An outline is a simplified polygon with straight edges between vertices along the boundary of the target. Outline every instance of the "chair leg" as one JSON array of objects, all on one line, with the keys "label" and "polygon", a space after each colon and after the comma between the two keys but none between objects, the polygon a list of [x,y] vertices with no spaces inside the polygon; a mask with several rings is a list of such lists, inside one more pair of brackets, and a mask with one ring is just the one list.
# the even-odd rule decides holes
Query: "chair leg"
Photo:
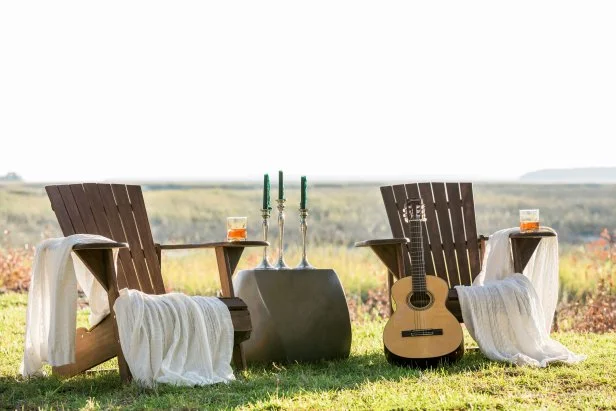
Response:
[{"label": "chair leg", "polygon": [[232,360],[235,366],[236,370],[246,370],[247,368],[246,360],[243,348],[241,344],[242,343],[236,343],[233,348],[233,356]]},{"label": "chair leg", "polygon": [[132,379],[132,375],[121,348],[118,326],[116,316],[113,308],[116,300],[119,296],[119,292],[116,279],[115,266],[112,251],[110,250],[105,250],[104,255],[105,271],[107,283],[110,287],[107,287],[108,300],[110,309],[110,315],[112,319],[113,332],[117,353],[119,371],[121,380],[124,383],[129,383]]},{"label": "chair leg", "polygon": [[390,318],[393,313],[393,304],[391,294],[391,289],[393,285],[393,276],[391,272],[392,271],[387,270],[387,285],[388,305],[389,314]]},{"label": "chair leg", "polygon": [[[222,297],[235,297],[232,280],[232,276],[243,251],[244,247],[226,247],[222,246],[215,249],[220,278],[222,291]],[[238,342],[234,344],[232,361],[237,370],[245,370],[247,366],[242,344]]]},{"label": "chair leg", "polygon": [[228,247],[220,246],[215,248],[217,262],[221,284],[222,292],[222,297],[233,297],[235,296],[233,288],[232,276],[243,251],[244,247]]},{"label": "chair leg", "polygon": [[122,382],[125,383],[129,383],[132,379],[132,375],[130,371],[129,367],[120,349],[120,353],[118,356],[118,362],[120,377]]},{"label": "chair leg", "polygon": [[388,294],[389,312],[390,318],[394,311],[393,306],[393,301],[392,297],[391,292],[394,282],[394,275],[396,275],[396,279],[400,279],[405,276],[404,263],[404,244],[400,244],[395,248],[396,252],[395,254],[396,258],[396,271],[392,272],[389,268],[388,271],[387,281],[388,283]]}]

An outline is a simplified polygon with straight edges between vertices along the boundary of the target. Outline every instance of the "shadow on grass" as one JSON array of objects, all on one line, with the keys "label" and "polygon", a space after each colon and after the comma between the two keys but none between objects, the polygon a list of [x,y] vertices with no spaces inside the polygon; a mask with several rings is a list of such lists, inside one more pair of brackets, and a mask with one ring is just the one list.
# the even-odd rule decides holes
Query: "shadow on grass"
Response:
[{"label": "shadow on grass", "polygon": [[324,361],[316,363],[290,364],[252,365],[246,372],[237,374],[238,380],[232,383],[190,388],[161,385],[154,389],[143,389],[134,384],[120,384],[118,371],[101,371],[63,380],[52,377],[24,380],[19,377],[12,378],[0,377],[0,406],[10,408],[80,408],[88,406],[135,408],[151,407],[162,408],[188,407],[193,408],[229,408],[258,403],[262,404],[280,398],[286,398],[313,393],[336,392],[359,387],[364,384],[382,381],[398,382],[404,380],[406,384],[419,383],[423,373],[437,373],[439,377],[478,370],[493,363],[477,351],[469,351],[458,363],[426,371],[392,366],[385,361],[384,355],[377,353],[351,356],[348,360]]}]

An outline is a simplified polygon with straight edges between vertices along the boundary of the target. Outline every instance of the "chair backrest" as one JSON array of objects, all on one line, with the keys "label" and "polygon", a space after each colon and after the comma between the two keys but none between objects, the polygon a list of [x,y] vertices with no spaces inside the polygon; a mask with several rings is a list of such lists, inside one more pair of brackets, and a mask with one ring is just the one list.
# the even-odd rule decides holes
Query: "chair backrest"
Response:
[{"label": "chair backrest", "polygon": [[[420,183],[402,184],[381,187],[381,191],[393,236],[398,237],[410,237],[408,227],[402,218],[406,200],[410,198],[422,198],[425,205],[426,221],[422,223],[426,274],[440,277],[447,281],[451,289],[456,285],[470,285],[480,271],[480,259],[472,187],[472,183],[461,183],[424,182]],[[404,257],[405,275],[410,275],[410,259],[408,247]]]},{"label": "chair backrest", "polygon": [[130,248],[120,249],[118,257],[117,278],[119,289],[126,287],[152,294],[161,294],[165,292],[159,261],[156,251],[147,215],[141,187],[134,185],[86,183],[86,184],[52,185],[45,187],[52,206],[64,235],[81,234],[98,234],[120,242],[127,242]]}]

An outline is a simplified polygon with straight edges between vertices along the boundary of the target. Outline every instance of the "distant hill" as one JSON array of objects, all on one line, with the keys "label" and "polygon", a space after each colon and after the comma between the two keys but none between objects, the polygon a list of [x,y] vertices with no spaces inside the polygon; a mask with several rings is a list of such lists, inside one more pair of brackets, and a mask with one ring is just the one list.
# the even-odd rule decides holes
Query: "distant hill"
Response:
[{"label": "distant hill", "polygon": [[616,167],[594,167],[590,168],[553,169],[547,169],[526,173],[520,177],[520,181],[525,182],[550,183],[616,183]]},{"label": "distant hill", "polygon": [[0,176],[0,181],[12,181],[10,182],[19,181],[23,181],[21,177],[17,173],[13,172],[8,172],[6,175],[2,176]]}]

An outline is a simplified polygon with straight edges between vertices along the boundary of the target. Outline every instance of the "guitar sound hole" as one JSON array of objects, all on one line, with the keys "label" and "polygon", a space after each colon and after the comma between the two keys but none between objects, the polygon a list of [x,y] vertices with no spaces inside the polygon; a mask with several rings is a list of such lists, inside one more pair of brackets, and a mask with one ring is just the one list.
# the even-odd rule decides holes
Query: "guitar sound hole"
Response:
[{"label": "guitar sound hole", "polygon": [[433,298],[431,293],[427,291],[422,291],[420,292],[414,292],[409,295],[408,300],[408,304],[412,307],[418,310],[428,309],[433,303]]}]

